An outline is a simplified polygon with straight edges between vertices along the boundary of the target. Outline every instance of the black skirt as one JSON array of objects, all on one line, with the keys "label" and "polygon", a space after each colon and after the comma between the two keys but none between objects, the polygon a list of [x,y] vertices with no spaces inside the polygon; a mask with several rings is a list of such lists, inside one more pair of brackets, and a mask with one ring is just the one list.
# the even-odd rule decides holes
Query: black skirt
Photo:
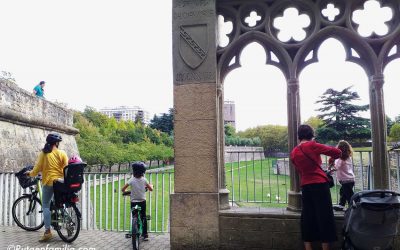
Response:
[{"label": "black skirt", "polygon": [[302,206],[301,223],[302,237],[303,241],[307,242],[320,241],[325,243],[329,242],[333,242],[337,240],[336,230],[331,198],[330,189],[328,183],[319,183],[317,184],[310,184],[302,186]]}]

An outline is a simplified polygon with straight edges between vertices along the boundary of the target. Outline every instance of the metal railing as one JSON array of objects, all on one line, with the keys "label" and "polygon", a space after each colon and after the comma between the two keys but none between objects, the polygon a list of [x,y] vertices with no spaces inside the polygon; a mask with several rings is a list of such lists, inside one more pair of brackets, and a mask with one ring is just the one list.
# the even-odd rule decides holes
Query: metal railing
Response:
[{"label": "metal railing", "polygon": [[[82,220],[82,229],[95,229],[115,231],[128,231],[130,227],[131,216],[130,207],[130,197],[122,197],[122,187],[128,182],[132,175],[128,173],[85,173],[84,177],[85,181],[81,193],[82,200],[81,204]],[[147,202],[146,206],[147,210],[147,214],[150,218],[148,225],[149,232],[169,232],[169,199],[170,195],[173,191],[174,173],[168,171],[166,172],[154,172],[146,173],[146,178],[154,187],[153,192],[147,192],[146,197]]]},{"label": "metal railing", "polygon": [[[130,201],[129,197],[123,197],[121,190],[132,176],[130,173],[85,173],[81,192],[79,193],[80,199],[78,206],[82,214],[82,229],[89,229],[117,231],[129,231],[131,218]],[[173,171],[150,170],[146,175],[147,180],[154,186],[153,192],[147,192],[146,196],[147,204],[147,213],[150,217],[148,224],[149,232],[169,232],[169,198],[171,193],[173,193],[174,173]],[[0,226],[12,226],[16,225],[12,217],[12,206],[14,201],[24,193],[28,193],[29,189],[22,189],[13,173],[0,173]]]},{"label": "metal railing", "polygon": [[[273,156],[265,156],[264,152],[254,151],[231,151],[225,153],[225,178],[227,188],[230,192],[229,196],[231,205],[247,206],[253,204],[257,204],[260,206],[275,206],[281,204],[286,205],[288,201],[288,192],[290,188],[289,167],[289,159],[287,153],[276,154]],[[355,191],[373,189],[373,181],[372,152],[368,151],[358,151],[353,154],[353,160],[354,172],[356,177],[355,186]],[[389,153],[390,177],[390,189],[400,192],[400,153],[396,151]],[[340,184],[336,183],[335,187],[331,188],[332,199],[335,204],[339,199]],[[327,167],[328,157],[323,157],[323,168]]]},{"label": "metal railing", "polygon": [[287,204],[287,194],[289,190],[290,184],[289,172],[287,160],[286,158],[281,158],[286,167],[280,168],[274,168],[277,164],[277,158],[265,157],[263,151],[231,151],[225,153],[225,176],[227,188],[230,192],[230,200],[233,206],[239,204],[244,203],[244,205],[251,203],[278,204]]},{"label": "metal railing", "polygon": [[12,212],[12,207],[13,203],[19,196],[23,194],[24,190],[20,186],[14,174],[12,173],[0,173],[0,225],[4,225],[8,226],[11,225],[16,225],[13,220],[11,210]]},{"label": "metal railing", "polygon": [[[255,151],[242,151],[238,152],[226,152],[225,176],[227,188],[230,192],[230,201],[232,205],[249,206],[255,205],[260,206],[286,206],[288,199],[288,193],[290,189],[289,166],[289,159],[283,154],[266,157],[263,152]],[[130,226],[130,202],[128,197],[122,197],[121,188],[132,177],[130,173],[85,173],[84,177],[85,181],[81,189],[79,208],[82,214],[82,229],[89,229],[119,231],[128,231]],[[149,232],[169,232],[169,212],[170,194],[174,192],[174,174],[173,169],[166,168],[165,171],[158,169],[151,170],[146,173],[146,177],[154,186],[154,192],[146,192],[147,200],[147,213],[151,218],[148,223]],[[11,213],[13,202],[27,190],[22,189],[13,173],[0,173],[0,225],[15,225]],[[372,166],[372,152],[354,152],[353,158],[354,172],[356,176],[355,191],[373,189],[372,177],[374,170]],[[390,189],[400,192],[400,153],[396,151],[389,154],[390,170]],[[339,196],[340,183],[331,189],[333,202],[337,203]],[[324,157],[322,165],[326,165],[328,159]]]}]

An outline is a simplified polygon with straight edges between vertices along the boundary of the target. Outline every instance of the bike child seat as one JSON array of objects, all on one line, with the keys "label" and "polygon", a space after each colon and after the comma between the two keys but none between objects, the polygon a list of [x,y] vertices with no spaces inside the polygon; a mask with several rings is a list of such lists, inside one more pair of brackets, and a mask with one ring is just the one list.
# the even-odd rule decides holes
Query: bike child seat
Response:
[{"label": "bike child seat", "polygon": [[80,163],[73,163],[66,166],[63,171],[64,175],[64,179],[63,182],[59,181],[55,181],[53,186],[54,194],[55,201],[57,206],[59,206],[68,201],[73,199],[74,201],[77,196],[76,192],[80,191],[84,182],[83,174],[84,168],[88,165],[82,162]]},{"label": "bike child seat", "polygon": [[84,181],[83,174],[84,168],[88,165],[85,163],[74,163],[67,165],[64,169],[64,184],[65,192],[76,192],[81,190],[81,185],[82,185]]}]

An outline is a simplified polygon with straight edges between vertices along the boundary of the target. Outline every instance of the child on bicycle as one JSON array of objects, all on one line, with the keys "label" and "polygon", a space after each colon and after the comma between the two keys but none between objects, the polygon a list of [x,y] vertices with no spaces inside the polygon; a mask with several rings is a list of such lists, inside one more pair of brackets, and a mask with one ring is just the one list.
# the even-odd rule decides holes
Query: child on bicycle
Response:
[{"label": "child on bicycle", "polygon": [[143,223],[143,240],[147,241],[148,239],[147,225],[146,212],[146,197],[145,192],[148,190],[153,192],[153,187],[147,180],[144,176],[146,169],[145,163],[141,162],[136,162],[132,164],[133,173],[133,177],[123,186],[122,191],[123,193],[130,185],[131,191],[131,208],[134,208],[137,204],[141,208],[140,215],[141,219]]},{"label": "child on bicycle", "polygon": [[352,158],[353,150],[351,146],[348,142],[344,140],[340,140],[337,146],[342,152],[342,156],[334,161],[330,160],[331,166],[335,172],[337,170],[337,179],[341,185],[340,192],[340,196],[339,205],[333,205],[333,209],[337,211],[343,211],[345,207],[346,203],[350,205],[350,199],[354,193],[353,188],[355,184],[355,176],[353,171],[353,167]]}]

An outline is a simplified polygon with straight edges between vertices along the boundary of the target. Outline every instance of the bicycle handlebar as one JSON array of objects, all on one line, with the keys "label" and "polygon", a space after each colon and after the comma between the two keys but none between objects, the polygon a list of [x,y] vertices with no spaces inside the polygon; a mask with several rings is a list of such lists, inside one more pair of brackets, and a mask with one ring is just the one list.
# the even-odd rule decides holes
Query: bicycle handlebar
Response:
[{"label": "bicycle handlebar", "polygon": [[123,196],[127,196],[131,194],[131,191],[126,191],[122,193]]},{"label": "bicycle handlebar", "polygon": [[391,149],[387,150],[389,151],[392,151],[400,148],[400,142],[398,143],[393,144]]},{"label": "bicycle handlebar", "polygon": [[[129,196],[131,193],[131,191],[125,191],[121,194],[124,196]],[[146,193],[148,190],[147,186],[145,189]]]}]

